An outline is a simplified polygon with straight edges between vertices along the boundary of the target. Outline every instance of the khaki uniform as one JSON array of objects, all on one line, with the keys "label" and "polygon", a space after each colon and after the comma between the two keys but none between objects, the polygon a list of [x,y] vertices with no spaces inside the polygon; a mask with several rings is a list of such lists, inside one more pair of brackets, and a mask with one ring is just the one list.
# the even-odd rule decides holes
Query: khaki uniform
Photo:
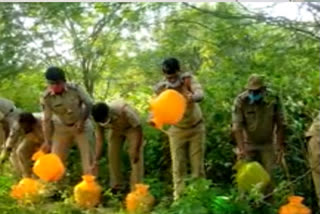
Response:
[{"label": "khaki uniform", "polygon": [[4,147],[5,143],[6,140],[9,134],[9,133],[13,131],[12,128],[14,123],[17,119],[18,118],[19,110],[17,109],[12,101],[2,98],[0,98],[0,149]]},{"label": "khaki uniform", "polygon": [[3,146],[5,143],[8,131],[8,126],[5,121],[1,121],[3,122],[0,122],[0,152],[1,150],[3,147]]},{"label": "khaki uniform", "polygon": [[[188,73],[184,73],[179,76],[181,82],[180,86],[171,89],[176,90],[185,96],[190,92],[195,96],[197,100],[193,102],[189,102],[187,105],[186,111],[181,121],[177,125],[171,126],[168,132],[169,136],[171,157],[172,161],[172,168],[174,192],[174,198],[178,200],[185,186],[184,181],[187,174],[187,161],[190,160],[191,170],[191,174],[193,178],[205,177],[204,163],[205,143],[205,126],[203,122],[202,113],[198,101],[202,100],[203,96],[203,92],[200,84]],[[167,80],[161,81],[163,82],[158,83],[154,90],[158,94],[165,90],[170,88]]]},{"label": "khaki uniform", "polygon": [[245,145],[244,146],[245,151],[247,154],[247,159],[260,162],[270,174],[275,163],[275,147],[274,145],[277,134],[280,130],[283,130],[284,120],[281,104],[278,98],[269,91],[268,90],[260,103],[250,103],[248,90],[238,95],[234,102],[232,118],[233,124],[233,130],[234,132],[238,131],[243,132]]},{"label": "khaki uniform", "polygon": [[32,173],[32,163],[31,158],[34,153],[39,150],[40,146],[44,142],[42,129],[41,125],[42,123],[42,119],[40,115],[36,116],[37,122],[34,126],[33,130],[29,133],[25,133],[17,121],[14,125],[13,130],[10,134],[6,143],[6,147],[7,149],[11,148],[12,150],[11,156],[10,158],[13,165],[18,171],[18,173],[24,177],[31,177]]},{"label": "khaki uniform", "polygon": [[[120,152],[123,145],[126,140],[128,141],[128,150],[130,161],[131,167],[130,186],[133,191],[134,185],[142,182],[144,172],[143,153],[143,144],[144,143],[138,141],[142,141],[142,130],[138,128],[141,124],[139,116],[137,112],[131,107],[123,101],[120,100],[110,103],[109,108],[110,122],[106,125],[102,127],[102,126],[98,124],[96,125],[108,130],[108,157],[109,161],[110,181],[110,187],[115,188],[121,186],[123,183],[123,176],[121,172],[121,167]],[[141,147],[139,151],[139,160],[134,164],[134,160],[136,153],[136,147],[141,143]]]},{"label": "khaki uniform", "polygon": [[308,143],[309,161],[312,171],[312,175],[315,188],[315,190],[318,200],[318,204],[320,208],[320,113],[313,123],[308,131],[307,131],[306,135],[309,139]]},{"label": "khaki uniform", "polygon": [[91,121],[87,119],[84,127],[84,131],[80,132],[76,129],[75,125],[83,116],[83,104],[91,108],[92,102],[82,89],[75,85],[67,83],[65,90],[62,94],[56,95],[47,90],[41,98],[41,103],[43,107],[45,118],[53,119],[52,148],[52,152],[56,154],[65,162],[70,146],[76,141],[77,145],[80,150],[81,159],[82,163],[83,173],[91,173],[92,162],[94,153],[94,130]]}]

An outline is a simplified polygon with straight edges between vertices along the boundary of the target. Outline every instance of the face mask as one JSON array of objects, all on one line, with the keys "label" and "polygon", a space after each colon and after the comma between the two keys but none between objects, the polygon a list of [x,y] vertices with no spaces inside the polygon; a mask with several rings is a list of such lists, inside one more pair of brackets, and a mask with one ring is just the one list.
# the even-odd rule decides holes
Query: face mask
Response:
[{"label": "face mask", "polygon": [[27,134],[31,132],[32,132],[32,126],[24,124],[25,125],[21,125],[22,129],[23,129],[25,134]]},{"label": "face mask", "polygon": [[249,93],[250,104],[254,104],[253,103],[258,101],[262,99],[262,95],[259,93],[260,94]]},{"label": "face mask", "polygon": [[63,92],[64,90],[64,85],[62,84],[53,84],[55,85],[51,85],[49,86],[51,91],[55,93],[55,94],[59,94]]},{"label": "face mask", "polygon": [[177,78],[177,80],[173,82],[169,82],[169,80],[167,84],[168,84],[168,88],[176,88],[180,86],[181,84],[181,79],[179,78]]},{"label": "face mask", "polygon": [[108,117],[107,121],[103,122],[99,122],[98,124],[103,127],[107,126],[110,122],[112,120],[109,118]]}]

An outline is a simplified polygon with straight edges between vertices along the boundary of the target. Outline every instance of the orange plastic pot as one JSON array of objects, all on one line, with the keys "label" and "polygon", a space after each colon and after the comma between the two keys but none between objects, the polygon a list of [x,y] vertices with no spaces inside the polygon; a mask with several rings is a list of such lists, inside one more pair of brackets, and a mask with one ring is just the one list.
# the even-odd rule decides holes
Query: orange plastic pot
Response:
[{"label": "orange plastic pot", "polygon": [[126,197],[126,208],[129,213],[145,213],[151,211],[155,201],[154,197],[149,193],[149,187],[148,185],[140,184],[136,184],[135,186],[135,190],[129,193]]},{"label": "orange plastic pot", "polygon": [[279,209],[279,214],[311,214],[311,210],[309,208],[302,204],[302,202],[304,199],[303,197],[297,196],[290,196],[288,200],[289,200],[289,203],[283,206]]},{"label": "orange plastic pot", "polygon": [[84,208],[91,208],[99,204],[100,200],[101,192],[101,188],[97,183],[94,176],[92,175],[83,175],[82,178],[83,180],[75,186],[74,191],[74,196],[76,203],[80,206]]},{"label": "orange plastic pot", "polygon": [[41,179],[45,181],[50,182],[57,181],[61,179],[65,172],[65,168],[64,165],[61,160],[57,155],[52,153],[48,154],[43,153],[42,151],[39,151],[33,155],[32,159],[36,161],[34,164],[33,168],[33,172]]},{"label": "orange plastic pot", "polygon": [[176,124],[182,119],[185,112],[187,103],[186,100],[183,95],[176,91],[171,89],[168,89],[163,92],[158,96],[152,100],[151,99],[150,107],[152,115],[151,123],[154,124],[155,127],[160,129],[165,124],[175,125]]},{"label": "orange plastic pot", "polygon": [[10,196],[18,200],[31,200],[31,201],[36,198],[35,197],[39,195],[39,192],[43,189],[43,185],[36,180],[31,178],[24,178],[20,180],[20,181],[17,185],[13,185],[11,191]]}]

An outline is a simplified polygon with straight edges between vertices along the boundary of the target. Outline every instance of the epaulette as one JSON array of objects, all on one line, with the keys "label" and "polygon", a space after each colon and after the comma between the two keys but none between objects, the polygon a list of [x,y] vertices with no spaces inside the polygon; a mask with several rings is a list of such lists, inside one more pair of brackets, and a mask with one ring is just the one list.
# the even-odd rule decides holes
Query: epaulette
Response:
[{"label": "epaulette", "polygon": [[79,86],[75,83],[67,83],[66,86],[68,89],[74,90],[78,90],[79,88]]},{"label": "epaulette", "polygon": [[247,90],[244,91],[237,96],[237,99],[242,102],[243,101],[247,99],[248,99],[249,94]]},{"label": "epaulette", "polygon": [[164,81],[160,81],[162,82],[158,82],[153,88],[153,90],[157,92],[159,90],[165,88],[167,88],[167,83]]},{"label": "epaulette", "polygon": [[185,72],[181,74],[181,77],[182,79],[187,78],[191,78],[192,76],[193,75],[189,72]]},{"label": "epaulette", "polygon": [[43,99],[44,99],[50,95],[50,90],[46,89],[43,93],[41,97]]}]

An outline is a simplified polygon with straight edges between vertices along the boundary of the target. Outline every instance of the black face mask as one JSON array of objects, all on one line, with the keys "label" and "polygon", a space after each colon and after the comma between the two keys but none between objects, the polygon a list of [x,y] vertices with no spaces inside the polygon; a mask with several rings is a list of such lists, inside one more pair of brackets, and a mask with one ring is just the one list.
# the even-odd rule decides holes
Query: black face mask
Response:
[{"label": "black face mask", "polygon": [[32,132],[32,126],[30,125],[21,125],[23,130],[24,130],[24,133],[27,134]]}]

